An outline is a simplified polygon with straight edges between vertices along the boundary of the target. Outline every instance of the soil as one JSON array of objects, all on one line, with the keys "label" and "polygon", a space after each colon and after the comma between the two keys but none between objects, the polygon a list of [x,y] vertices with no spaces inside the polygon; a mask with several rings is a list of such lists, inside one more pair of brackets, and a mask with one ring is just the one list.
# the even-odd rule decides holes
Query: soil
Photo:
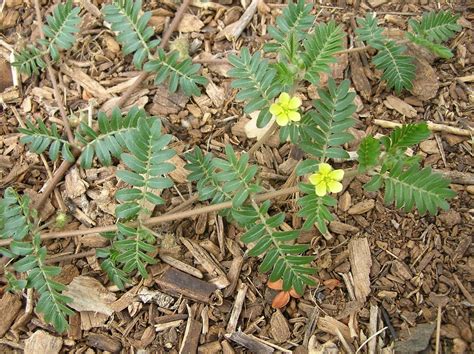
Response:
[{"label": "soil", "polygon": [[[51,260],[64,268],[57,280],[68,285],[69,296],[84,300],[77,313],[69,318],[70,330],[60,337],[31,307],[38,297],[30,291],[17,295],[7,293],[5,279],[0,277],[0,352],[55,353],[139,352],[144,353],[210,353],[281,352],[310,353],[361,352],[474,352],[473,332],[474,250],[472,243],[474,220],[473,139],[446,129],[434,132],[430,139],[412,152],[423,156],[423,163],[451,176],[457,196],[450,201],[450,210],[431,216],[407,213],[385,205],[382,193],[365,192],[362,187],[369,177],[361,175],[346,181],[326,236],[315,229],[301,234],[300,241],[310,243],[319,285],[307,288],[302,298],[288,296],[288,304],[276,310],[271,304],[280,291],[267,287],[267,275],[258,273],[259,260],[245,256],[246,247],[238,240],[243,231],[214,212],[153,227],[160,240],[160,262],[149,268],[150,278],[135,277],[126,292],[118,290],[103,273],[93,250],[108,244],[99,234],[46,241]],[[469,2],[390,1],[382,0],[319,1],[315,8],[319,22],[335,18],[348,34],[348,48],[354,46],[353,19],[374,9],[390,37],[397,39],[409,19],[419,17],[423,12],[441,8],[461,14],[462,30],[449,44],[455,56],[448,60],[438,60],[414,47],[409,48],[418,60],[414,90],[397,95],[386,89],[380,74],[370,63],[371,51],[341,55],[331,74],[338,80],[349,78],[357,95],[357,124],[352,132],[357,140],[346,147],[355,151],[362,136],[389,133],[387,125],[376,120],[402,123],[428,121],[469,132],[473,127],[474,12]],[[151,80],[142,83],[125,104],[142,106],[149,114],[162,117],[166,131],[176,137],[171,146],[179,153],[175,161],[179,168],[172,177],[177,187],[162,192],[167,204],[154,210],[158,216],[180,205],[192,195],[193,187],[186,179],[183,153],[198,145],[220,157],[227,142],[238,151],[248,151],[257,139],[249,138],[244,127],[249,120],[230,85],[225,56],[244,47],[259,49],[268,39],[268,28],[285,5],[261,0],[248,26],[236,40],[227,40],[225,27],[239,21],[245,10],[240,1],[229,0],[216,2],[193,1],[172,37],[170,47],[180,49],[184,43],[193,59],[203,62],[202,74],[211,81],[200,97],[189,98],[178,92],[170,95],[166,87],[155,87]],[[46,182],[60,165],[31,153],[19,141],[18,126],[29,117],[62,124],[51,82],[46,73],[30,78],[22,76],[16,90],[9,69],[9,46],[18,48],[39,38],[33,1],[3,0],[0,16],[0,90],[3,104],[0,113],[0,189],[11,186],[37,200]],[[63,63],[54,66],[71,125],[91,112],[111,106],[139,74],[131,63],[131,56],[123,56],[113,34],[96,14],[105,0],[83,0],[80,39],[73,49],[62,54]],[[114,224],[116,167],[97,167],[87,170],[72,166],[40,212],[44,221],[54,220],[59,210],[71,215],[66,230]],[[299,183],[292,172],[302,155],[288,143],[282,144],[273,136],[255,153],[255,162],[262,169],[262,184],[271,191]],[[143,9],[154,12],[151,22],[158,36],[165,33],[179,5],[172,0],[146,1]],[[274,200],[274,211],[286,211],[288,228],[300,228],[296,194]],[[298,92],[307,108],[315,97],[316,89],[310,85]],[[43,18],[51,12],[56,1],[41,0]],[[350,169],[351,161],[336,166]],[[192,208],[205,205],[197,201]]]}]

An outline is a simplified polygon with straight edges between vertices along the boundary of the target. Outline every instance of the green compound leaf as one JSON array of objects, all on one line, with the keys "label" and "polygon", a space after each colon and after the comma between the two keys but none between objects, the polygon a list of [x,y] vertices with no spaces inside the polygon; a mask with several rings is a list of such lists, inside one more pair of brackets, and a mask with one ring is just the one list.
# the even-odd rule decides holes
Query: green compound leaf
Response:
[{"label": "green compound leaf", "polygon": [[101,249],[97,249],[97,258],[106,258],[100,264],[102,269],[106,272],[108,277],[119,289],[123,290],[125,289],[125,285],[128,281],[127,275],[119,266],[116,261],[116,257],[121,253],[115,249],[111,248],[105,248]]},{"label": "green compound leaf", "polygon": [[260,109],[260,112],[257,121],[257,126],[261,128],[268,124],[272,116],[269,110],[274,98],[280,93],[280,87],[275,82],[276,70],[269,66],[268,60],[261,58],[261,54],[257,51],[254,55],[250,55],[248,48],[242,48],[240,56],[232,55],[229,56],[229,62],[235,67],[227,73],[236,80],[232,80],[232,87],[239,89],[236,99],[247,103],[244,109],[245,113],[251,113]]},{"label": "green compound leaf", "polygon": [[300,146],[305,152],[319,158],[323,161],[328,158],[347,158],[349,154],[340,147],[345,143],[351,141],[354,137],[346,130],[354,125],[354,121],[351,115],[357,110],[353,102],[356,93],[349,92],[349,81],[345,80],[338,87],[333,79],[329,79],[328,88],[318,90],[320,98],[313,103],[317,111],[312,114],[313,126],[309,129],[305,130],[309,139],[304,136]]},{"label": "green compound leaf", "polygon": [[449,181],[444,178],[439,174],[435,173],[429,168],[420,169],[416,164],[407,169],[402,168],[401,162],[390,170],[388,174],[381,175],[385,188],[385,203],[390,204],[395,203],[397,208],[402,208],[406,211],[411,211],[415,205],[421,216],[427,212],[435,216],[439,208],[446,210],[450,208],[446,200],[455,196],[455,192],[449,188]]},{"label": "green compound leaf", "polygon": [[232,214],[236,221],[248,230],[241,236],[241,241],[247,244],[254,243],[248,254],[251,256],[265,255],[259,269],[262,272],[266,272],[271,271],[270,280],[274,281],[279,279],[283,279],[283,289],[288,290],[293,287],[298,293],[302,294],[304,285],[314,285],[314,282],[308,275],[314,274],[316,270],[308,266],[315,257],[299,255],[309,249],[309,245],[304,245],[292,244],[299,236],[299,231],[279,231],[286,217],[282,212],[269,217],[266,213],[270,204],[268,200],[262,208],[257,208],[254,206],[243,206],[237,210],[232,208]]},{"label": "green compound leaf", "polygon": [[383,71],[382,79],[386,80],[388,88],[394,88],[395,92],[399,93],[404,89],[412,89],[412,83],[415,77],[415,72],[416,68],[411,57],[403,54],[405,47],[397,44],[393,41],[387,41],[372,60],[376,68]]},{"label": "green compound leaf", "polygon": [[[12,237],[14,240],[19,241],[23,240],[30,232],[32,230],[32,226],[28,219],[31,217],[31,212],[29,208],[29,198],[26,196],[21,198],[13,188],[10,187],[5,190],[3,198],[0,201],[0,238],[4,239]],[[8,251],[15,254],[12,250]]]},{"label": "green compound leaf", "polygon": [[336,199],[328,195],[321,197],[316,194],[314,185],[303,183],[299,185],[300,190],[307,195],[298,200],[298,204],[300,205],[301,209],[297,215],[306,219],[302,229],[309,230],[314,224],[322,234],[328,234],[327,223],[334,219],[328,208],[335,206],[337,203]]},{"label": "green compound leaf", "polygon": [[[249,158],[246,153],[238,157],[229,144],[225,149],[225,158],[215,158],[210,154],[204,155],[201,150],[197,148],[186,154],[187,163],[186,168],[191,173],[187,176],[190,181],[196,181],[199,193],[201,199],[212,199],[212,204],[232,200],[232,208],[229,213],[225,215],[229,220],[234,220],[245,228],[246,232],[241,236],[241,241],[247,244],[255,243],[248,253],[251,256],[265,255],[259,270],[264,272],[272,271],[272,276],[283,279],[285,289],[295,288],[299,293],[303,292],[304,285],[311,285],[315,282],[308,276],[314,273],[315,269],[308,267],[313,257],[303,257],[298,254],[307,250],[308,246],[291,245],[299,235],[298,231],[287,232],[279,230],[285,219],[285,214],[281,213],[269,216],[270,201],[266,201],[259,205],[252,201],[252,195],[260,191],[261,187],[254,182],[258,168],[248,164]],[[299,256],[290,256],[297,253]]]},{"label": "green compound leaf", "polygon": [[46,68],[46,63],[43,59],[43,56],[49,53],[53,61],[59,61],[59,49],[70,49],[76,40],[75,35],[79,30],[79,25],[81,20],[79,16],[80,7],[73,7],[72,0],[68,0],[66,4],[58,4],[53,11],[53,15],[47,17],[47,25],[42,26],[46,38],[37,41],[45,47],[44,52],[36,47],[38,46],[30,45],[15,55],[15,60],[12,65],[18,68],[20,72],[24,73],[30,76],[34,74],[38,75],[41,70]]},{"label": "green compound leaf", "polygon": [[117,171],[117,177],[132,186],[137,187],[130,190],[124,190],[117,192],[116,196],[117,200],[127,202],[118,206],[116,212],[119,218],[129,219],[137,216],[141,212],[149,213],[153,212],[145,206],[145,202],[149,202],[153,204],[163,204],[164,200],[160,196],[156,194],[157,190],[168,188],[173,185],[172,181],[167,177],[162,177],[166,174],[174,170],[174,165],[167,161],[172,158],[175,154],[174,150],[166,149],[167,145],[172,140],[172,135],[162,135],[161,130],[161,123],[159,119],[150,120],[140,117],[137,125],[137,129],[126,135],[124,140],[130,153],[122,153],[121,159],[130,170],[121,170]]},{"label": "green compound leaf", "polygon": [[139,119],[148,119],[145,111],[134,106],[124,117],[119,109],[115,108],[110,119],[102,112],[98,112],[98,132],[95,131],[85,123],[81,122],[79,129],[76,130],[76,139],[85,146],[78,160],[83,168],[91,168],[93,160],[96,156],[102,165],[108,166],[112,164],[112,157],[120,158],[121,154],[125,151],[126,147],[125,138],[137,129]]},{"label": "green compound leaf", "polygon": [[413,80],[415,76],[415,66],[411,57],[404,55],[405,47],[400,45],[393,41],[388,39],[382,34],[383,29],[378,26],[376,16],[372,13],[368,13],[364,19],[358,19],[357,21],[360,27],[356,31],[359,39],[378,50],[377,55],[372,60],[376,68],[383,71],[382,79],[386,80],[388,88],[394,88],[397,93],[401,92],[404,89],[411,89]]},{"label": "green compound leaf", "polygon": [[24,144],[28,144],[30,150],[38,155],[49,149],[49,156],[53,161],[58,159],[60,151],[63,158],[73,163],[74,159],[71,150],[71,146],[67,140],[63,139],[59,133],[55,123],[52,124],[49,130],[40,118],[37,122],[38,128],[29,120],[26,121],[26,128],[19,128],[19,131],[26,135],[21,137],[20,141]]},{"label": "green compound leaf", "polygon": [[[124,281],[125,277],[124,274],[129,274],[133,272],[138,271],[143,278],[147,278],[148,274],[146,270],[147,265],[156,263],[156,261],[150,254],[156,250],[156,247],[149,243],[154,242],[154,236],[146,229],[139,227],[137,228],[129,227],[119,223],[117,225],[119,229],[117,239],[112,246],[112,252],[114,256],[111,261],[106,266],[114,277],[112,279],[119,277],[119,283]],[[112,266],[114,263],[124,272],[117,272]]]},{"label": "green compound leaf", "polygon": [[365,18],[358,18],[356,23],[360,26],[355,31],[357,35],[359,40],[365,42],[371,46],[377,49],[381,49],[382,45],[387,39],[383,36],[383,28],[379,27],[377,23],[377,19],[375,13],[367,13]]},{"label": "green compound leaf", "polygon": [[[17,273],[26,273],[26,280],[18,280],[12,275],[7,276],[12,289],[34,288],[40,296],[36,307],[37,311],[43,314],[46,322],[52,324],[57,331],[63,333],[68,327],[67,316],[74,313],[67,305],[72,300],[61,294],[65,286],[53,280],[62,270],[58,267],[45,265],[46,253],[46,248],[41,246],[41,239],[39,234],[34,231],[35,226],[33,222],[36,214],[30,210],[29,198],[20,196],[11,188],[7,188],[0,202],[0,238],[14,237],[7,253],[15,260],[13,267]],[[32,240],[27,240],[26,236],[33,233]]]},{"label": "green compound leaf", "polygon": [[103,10],[104,16],[106,21],[112,23],[112,30],[118,32],[117,40],[121,44],[124,55],[133,54],[133,63],[137,69],[141,69],[144,62],[148,60],[152,55],[151,51],[159,45],[160,39],[150,40],[155,35],[153,28],[149,27],[148,23],[152,15],[150,12],[141,13],[142,4],[142,0],[113,0],[111,4],[104,6]]},{"label": "green compound leaf", "polygon": [[65,4],[58,4],[54,10],[52,16],[47,16],[47,21],[48,25],[44,25],[43,29],[46,39],[38,41],[46,47],[47,47],[53,61],[59,61],[59,52],[58,48],[66,50],[72,47],[76,40],[75,35],[79,30],[79,26],[81,19],[79,16],[80,7],[73,7],[72,0],[68,0]]},{"label": "green compound leaf", "polygon": [[202,150],[197,146],[193,151],[186,153],[185,157],[188,163],[184,167],[190,172],[187,177],[190,182],[197,182],[197,188],[200,200],[210,200],[212,204],[217,204],[232,199],[232,195],[223,191],[219,181],[216,176],[216,170],[212,163],[213,157],[212,153],[203,154]]},{"label": "green compound leaf", "polygon": [[21,72],[29,76],[33,74],[38,75],[43,68],[44,70],[47,66],[46,63],[42,58],[45,53],[39,49],[34,46],[30,45],[15,55],[15,61],[11,64],[18,68],[20,72]]},{"label": "green compound leaf", "polygon": [[225,149],[227,160],[215,158],[212,160],[212,164],[215,168],[221,170],[215,175],[216,181],[221,183],[223,192],[233,195],[232,206],[236,209],[241,207],[251,193],[254,194],[260,191],[261,189],[258,185],[251,183],[255,177],[258,170],[257,166],[248,166],[249,155],[245,154],[238,158],[230,145],[227,145]]},{"label": "green compound leaf", "polygon": [[341,27],[336,25],[334,21],[320,24],[314,28],[314,32],[306,38],[303,44],[305,50],[303,53],[302,57],[306,70],[304,78],[316,86],[319,82],[320,74],[324,72],[326,73],[330,71],[329,64],[336,62],[335,54],[343,49],[343,43],[344,33]]},{"label": "green compound leaf", "polygon": [[457,22],[459,16],[451,14],[449,11],[443,11],[435,12],[433,11],[428,13],[423,14],[421,21],[419,21],[412,19],[408,21],[409,26],[417,36],[432,42],[439,43],[445,42],[455,36],[456,32],[460,31],[462,27]]},{"label": "green compound leaf", "polygon": [[359,171],[366,171],[367,169],[376,165],[378,161],[380,154],[380,141],[376,139],[371,136],[366,136],[361,142],[359,146],[358,153]]},{"label": "green compound leaf", "polygon": [[387,152],[392,153],[396,152],[397,149],[404,151],[409,147],[413,146],[420,143],[425,140],[430,136],[430,131],[426,123],[417,123],[413,124],[407,124],[400,127],[395,128],[392,132],[388,137],[383,137],[381,140]]},{"label": "green compound leaf", "polygon": [[411,33],[406,33],[406,37],[412,42],[426,48],[438,56],[445,59],[449,59],[454,56],[450,49],[440,44],[435,43],[428,40],[422,37],[415,35]]},{"label": "green compound leaf", "polygon": [[170,92],[174,92],[180,87],[187,96],[200,96],[201,92],[198,85],[207,85],[207,79],[199,75],[200,65],[198,64],[193,64],[190,58],[180,61],[179,58],[179,54],[176,50],[169,54],[166,54],[163,49],[158,48],[157,53],[157,57],[151,60],[144,65],[144,70],[150,72],[156,73],[155,84],[158,85],[166,81],[168,82],[169,90]]},{"label": "green compound leaf", "polygon": [[288,49],[292,47],[290,43],[294,38],[298,43],[312,26],[316,17],[310,14],[313,7],[313,5],[305,2],[304,0],[300,0],[296,3],[290,2],[287,7],[283,9],[282,15],[276,18],[276,25],[268,27],[268,32],[275,41],[274,43],[266,43],[263,49],[267,52],[276,52],[284,54],[290,60],[293,56],[289,53]]}]

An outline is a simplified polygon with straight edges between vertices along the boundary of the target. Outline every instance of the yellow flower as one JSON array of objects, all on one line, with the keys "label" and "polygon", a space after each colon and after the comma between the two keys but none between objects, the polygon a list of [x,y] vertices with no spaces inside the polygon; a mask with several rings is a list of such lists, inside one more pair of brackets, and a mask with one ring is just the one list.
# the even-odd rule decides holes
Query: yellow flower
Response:
[{"label": "yellow flower", "polygon": [[300,121],[301,117],[300,113],[298,111],[299,106],[302,104],[300,97],[290,97],[288,93],[282,92],[276,102],[271,105],[269,110],[276,118],[277,125],[284,126],[288,125],[290,121]]},{"label": "yellow flower", "polygon": [[315,185],[315,191],[318,196],[325,196],[328,192],[333,193],[337,193],[341,192],[343,187],[340,182],[343,178],[344,174],[344,170],[333,170],[332,166],[326,163],[319,163],[319,171],[309,176],[309,180],[311,184]]}]

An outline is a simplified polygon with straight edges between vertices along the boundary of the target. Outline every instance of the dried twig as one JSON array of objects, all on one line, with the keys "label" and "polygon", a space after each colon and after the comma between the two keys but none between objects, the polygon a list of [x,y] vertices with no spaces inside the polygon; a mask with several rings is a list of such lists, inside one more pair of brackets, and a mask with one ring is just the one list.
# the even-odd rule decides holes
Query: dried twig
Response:
[{"label": "dried twig", "polygon": [[[469,130],[450,126],[433,122],[427,121],[428,128],[432,131],[436,131],[443,132],[456,135],[467,136],[474,136],[474,130],[472,129]],[[403,125],[400,123],[389,121],[378,119],[374,119],[374,124],[378,125],[384,128],[390,128],[392,129]]]},{"label": "dried twig", "polygon": [[[214,212],[232,207],[232,201],[228,201],[222,203],[216,204],[181,212],[166,214],[148,219],[143,224],[146,226],[151,226],[166,222],[174,221],[199,215]],[[52,232],[40,235],[42,240],[61,238],[66,238],[90,234],[116,231],[117,229],[116,225],[111,225],[107,226],[103,226],[86,229]],[[294,186],[270,192],[257,195],[254,199],[255,201],[260,202],[282,196],[293,194],[299,191],[299,186]],[[358,174],[357,170],[353,169],[345,171],[345,178],[349,178]],[[0,240],[0,246],[4,246],[9,245],[12,241],[12,239]]]}]

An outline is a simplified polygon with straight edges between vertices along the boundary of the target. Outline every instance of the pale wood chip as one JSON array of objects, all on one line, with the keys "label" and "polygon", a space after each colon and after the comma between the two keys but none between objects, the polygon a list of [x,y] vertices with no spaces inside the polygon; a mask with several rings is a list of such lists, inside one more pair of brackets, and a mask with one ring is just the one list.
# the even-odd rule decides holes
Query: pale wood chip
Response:
[{"label": "pale wood chip", "polygon": [[63,343],[62,338],[54,336],[42,330],[38,330],[25,341],[25,345],[24,352],[26,354],[45,354],[43,353],[54,354],[59,353],[62,347]]},{"label": "pale wood chip", "polygon": [[370,284],[370,270],[372,262],[369,245],[367,238],[363,238],[359,239],[351,240],[348,247],[349,249],[349,255],[353,277],[354,281],[353,281],[356,299],[361,302],[365,302],[366,298],[371,293]]},{"label": "pale wood chip", "polygon": [[73,301],[68,305],[72,308],[78,311],[90,311],[100,313],[109,316],[113,314],[114,310],[110,305],[116,300],[116,296],[105,288],[99,281],[93,278],[84,276],[77,277],[68,285],[63,293],[66,296],[70,297]]}]

